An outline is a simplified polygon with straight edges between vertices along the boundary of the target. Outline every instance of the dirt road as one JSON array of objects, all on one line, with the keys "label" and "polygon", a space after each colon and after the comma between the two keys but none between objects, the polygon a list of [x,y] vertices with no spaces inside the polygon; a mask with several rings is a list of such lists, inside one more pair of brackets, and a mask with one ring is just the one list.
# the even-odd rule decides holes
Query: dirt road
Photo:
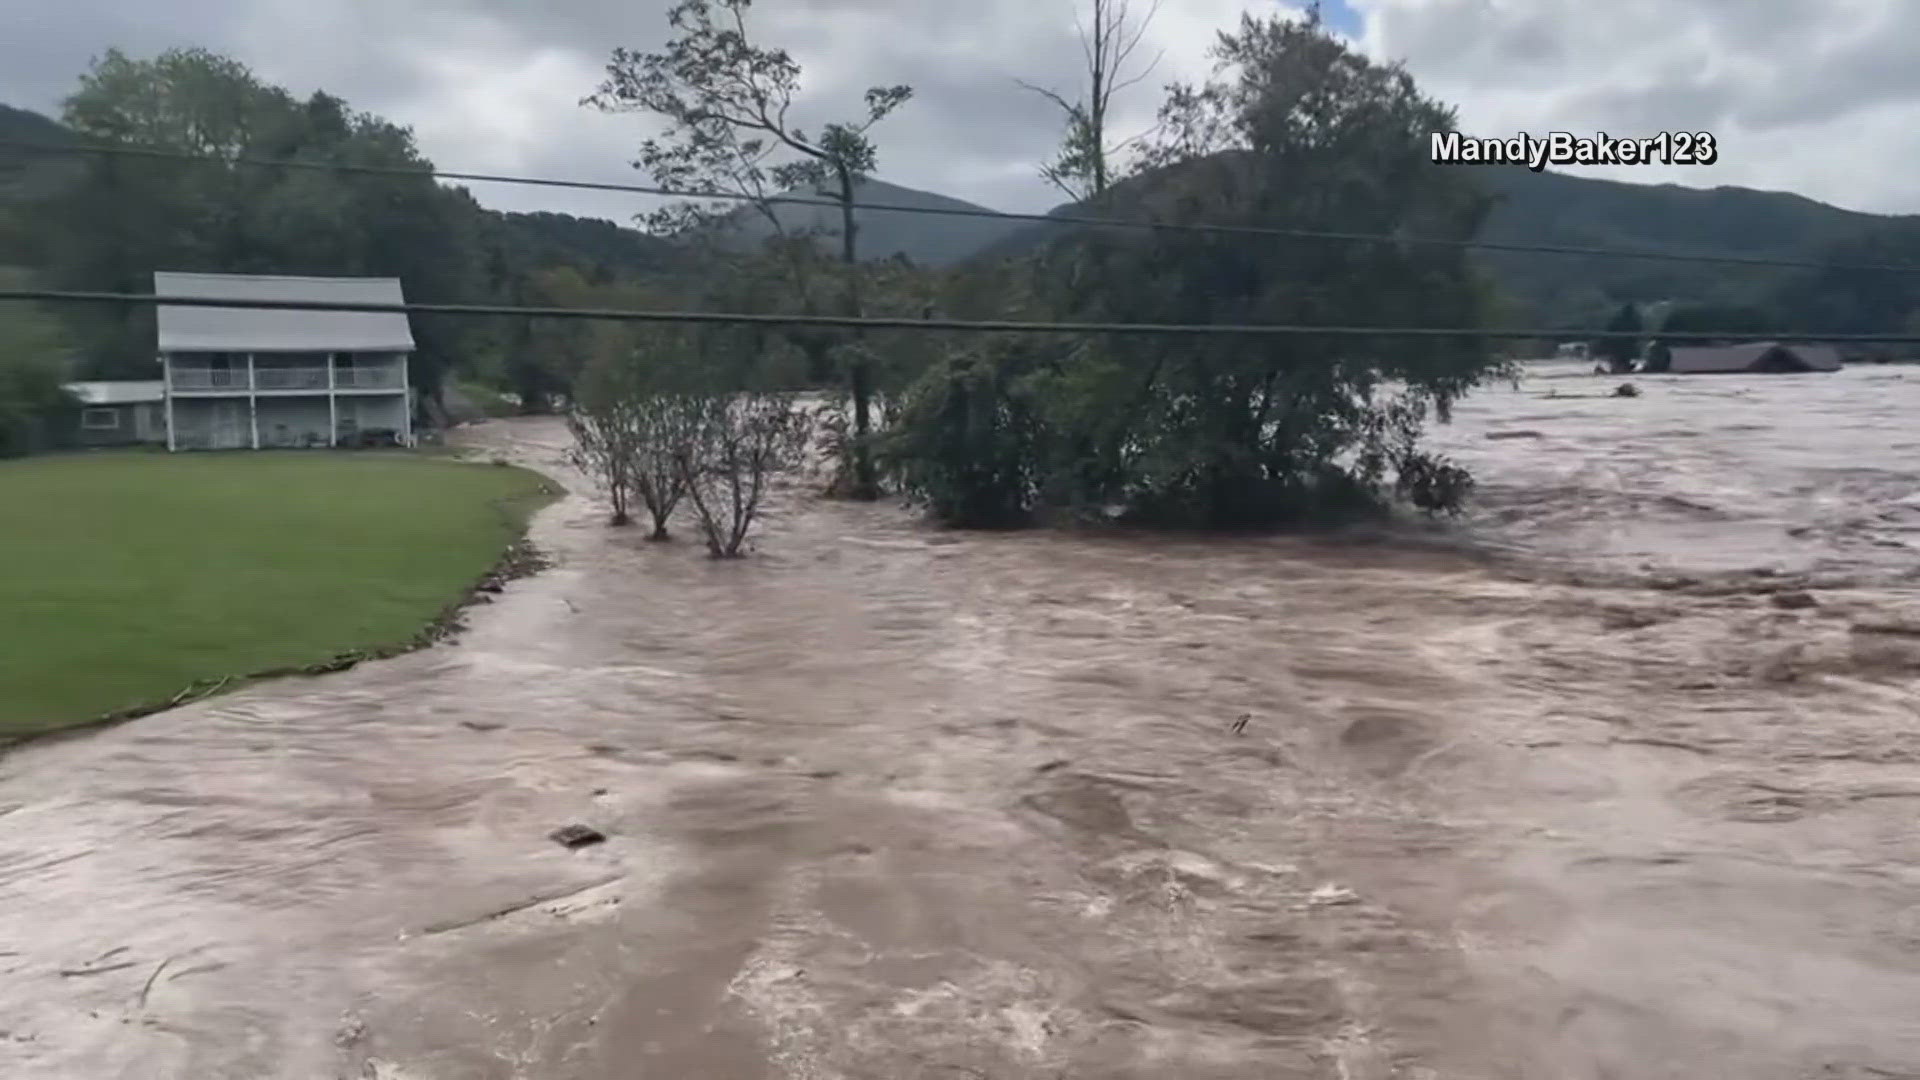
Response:
[{"label": "dirt road", "polygon": [[[754,561],[715,566],[691,542],[659,547],[607,529],[579,495],[554,506],[533,530],[557,567],[508,587],[458,643],[320,679],[274,683],[0,761],[0,1075],[62,1080],[365,1080],[1319,1078],[1880,1080],[1920,1076],[1920,635],[1920,597],[1890,570],[1813,581],[1813,607],[1798,606],[1793,575],[1706,570],[1675,581],[1604,561],[1499,563],[1410,546],[941,535],[890,508],[815,503],[789,495]],[[552,466],[565,435],[553,424],[514,422],[481,437]],[[544,835],[575,820],[604,830],[607,843],[570,853]],[[1484,525],[1496,537],[1519,491],[1494,487]]]}]

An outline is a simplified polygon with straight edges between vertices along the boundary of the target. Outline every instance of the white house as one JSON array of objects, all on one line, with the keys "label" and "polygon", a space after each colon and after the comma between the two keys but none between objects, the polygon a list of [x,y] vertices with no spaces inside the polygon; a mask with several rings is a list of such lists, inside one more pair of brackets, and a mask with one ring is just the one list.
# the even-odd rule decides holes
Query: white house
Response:
[{"label": "white house", "polygon": [[407,359],[416,347],[406,314],[399,313],[166,305],[167,297],[384,304],[403,303],[400,281],[392,278],[295,277],[156,272],[157,349],[162,372],[168,450],[413,444]]}]

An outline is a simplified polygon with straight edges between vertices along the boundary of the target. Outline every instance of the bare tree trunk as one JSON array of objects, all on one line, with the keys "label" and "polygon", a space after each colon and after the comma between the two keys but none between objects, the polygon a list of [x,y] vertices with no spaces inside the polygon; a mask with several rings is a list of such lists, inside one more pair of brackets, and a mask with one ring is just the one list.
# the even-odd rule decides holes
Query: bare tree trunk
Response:
[{"label": "bare tree trunk", "polygon": [[1080,24],[1080,37],[1088,79],[1085,96],[1076,101],[1056,91],[1022,81],[1020,85],[1045,97],[1063,112],[1068,124],[1059,158],[1041,167],[1042,176],[1078,202],[1105,193],[1113,179],[1114,159],[1140,136],[1113,143],[1108,142],[1108,123],[1115,95],[1148,77],[1161,60],[1158,56],[1137,70],[1131,71],[1133,58],[1158,10],[1160,0],[1155,0],[1144,14],[1136,18],[1127,0],[1091,0],[1090,24]]},{"label": "bare tree trunk", "polygon": [[[870,449],[872,380],[871,364],[864,351],[857,348],[852,351],[850,366],[850,389],[854,407],[853,474],[852,498],[862,500],[878,499],[878,483]],[[855,318],[861,315],[854,203],[854,182],[849,171],[842,165],[838,170],[842,221],[842,259],[847,271],[847,313]]]},{"label": "bare tree trunk", "polygon": [[[1108,4],[1113,0],[1093,0],[1093,22],[1091,47],[1089,51],[1090,96],[1088,113],[1089,139],[1093,151],[1090,180],[1094,197],[1104,193],[1108,185],[1108,158],[1105,123],[1108,104],[1110,75],[1108,70],[1109,52]],[[1123,21],[1126,15],[1123,1],[1118,14]]]}]

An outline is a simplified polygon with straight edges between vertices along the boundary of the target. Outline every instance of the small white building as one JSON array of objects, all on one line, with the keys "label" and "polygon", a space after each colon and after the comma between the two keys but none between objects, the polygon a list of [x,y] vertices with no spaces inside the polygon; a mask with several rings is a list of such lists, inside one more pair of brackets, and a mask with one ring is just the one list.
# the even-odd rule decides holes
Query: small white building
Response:
[{"label": "small white building", "polygon": [[413,441],[408,359],[416,346],[405,313],[166,305],[165,298],[265,300],[387,304],[403,303],[401,283],[395,278],[299,277],[156,272],[157,350],[163,374],[165,423],[168,450],[410,445]]},{"label": "small white building", "polygon": [[104,380],[67,383],[64,389],[82,405],[74,441],[81,446],[106,446],[164,442],[166,429],[164,381],[159,380]]}]

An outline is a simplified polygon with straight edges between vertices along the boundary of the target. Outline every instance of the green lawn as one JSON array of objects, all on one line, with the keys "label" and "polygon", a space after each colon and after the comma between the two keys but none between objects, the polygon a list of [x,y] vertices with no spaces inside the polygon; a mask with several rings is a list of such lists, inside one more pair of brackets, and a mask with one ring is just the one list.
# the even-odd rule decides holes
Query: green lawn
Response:
[{"label": "green lawn", "polygon": [[0,462],[0,738],[49,730],[171,697],[194,681],[325,660],[344,651],[397,645],[410,639],[490,568],[545,497],[543,480],[528,471],[403,452],[120,453],[51,456]]}]

